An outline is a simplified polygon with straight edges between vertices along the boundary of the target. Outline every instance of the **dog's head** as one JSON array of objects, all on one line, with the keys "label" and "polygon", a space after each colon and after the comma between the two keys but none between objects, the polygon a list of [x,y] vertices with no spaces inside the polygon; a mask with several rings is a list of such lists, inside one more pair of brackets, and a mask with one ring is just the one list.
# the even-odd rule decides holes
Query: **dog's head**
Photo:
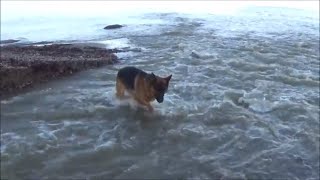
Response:
[{"label": "dog's head", "polygon": [[168,77],[163,78],[155,75],[155,74],[152,73],[148,75],[148,78],[150,82],[151,86],[153,90],[154,96],[159,103],[162,103],[164,99],[164,95],[167,91],[168,90],[169,82],[172,76],[173,75],[169,75]]}]

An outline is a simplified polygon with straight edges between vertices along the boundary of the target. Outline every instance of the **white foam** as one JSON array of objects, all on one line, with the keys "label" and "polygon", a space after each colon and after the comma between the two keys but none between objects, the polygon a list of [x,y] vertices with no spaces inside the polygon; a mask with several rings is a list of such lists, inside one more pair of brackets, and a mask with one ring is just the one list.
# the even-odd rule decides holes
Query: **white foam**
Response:
[{"label": "white foam", "polygon": [[106,150],[107,149],[112,149],[116,144],[116,139],[114,138],[110,139],[109,141],[99,144],[95,146],[95,150],[98,151],[102,149]]},{"label": "white foam", "polygon": [[1,136],[1,146],[0,148],[1,154],[8,152],[9,152],[8,148],[10,147],[7,147],[11,145],[16,146],[16,144],[18,144],[22,142],[25,142],[25,138],[13,132],[10,132],[6,133],[2,133]]},{"label": "white foam", "polygon": [[110,49],[119,48],[129,48],[133,46],[130,42],[128,38],[121,38],[117,39],[113,39],[107,40],[97,41],[95,42],[100,43],[106,45],[106,47]]}]

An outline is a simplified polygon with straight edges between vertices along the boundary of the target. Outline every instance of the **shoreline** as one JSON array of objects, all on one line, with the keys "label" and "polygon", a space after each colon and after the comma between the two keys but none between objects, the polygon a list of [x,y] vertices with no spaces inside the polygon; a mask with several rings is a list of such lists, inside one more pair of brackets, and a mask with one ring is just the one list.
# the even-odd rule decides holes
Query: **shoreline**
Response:
[{"label": "shoreline", "polygon": [[95,43],[71,43],[69,44],[31,45],[18,45],[12,44],[1,46],[0,77],[0,88],[1,100],[6,99],[24,92],[25,90],[30,89],[35,86],[46,82],[74,74],[81,71],[100,67],[117,63],[119,58],[114,54],[122,51],[115,49],[106,49],[103,45]]}]

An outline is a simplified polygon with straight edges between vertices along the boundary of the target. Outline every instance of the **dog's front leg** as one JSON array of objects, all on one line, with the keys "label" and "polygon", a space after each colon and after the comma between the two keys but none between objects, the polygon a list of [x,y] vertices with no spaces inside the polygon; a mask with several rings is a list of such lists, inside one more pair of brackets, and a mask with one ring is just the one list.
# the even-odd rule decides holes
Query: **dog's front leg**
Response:
[{"label": "dog's front leg", "polygon": [[149,111],[152,112],[153,112],[154,109],[153,108],[150,103],[140,99],[137,97],[133,98],[140,104],[146,106]]},{"label": "dog's front leg", "polygon": [[155,111],[154,110],[150,103],[146,103],[146,105],[149,111],[151,112]]}]

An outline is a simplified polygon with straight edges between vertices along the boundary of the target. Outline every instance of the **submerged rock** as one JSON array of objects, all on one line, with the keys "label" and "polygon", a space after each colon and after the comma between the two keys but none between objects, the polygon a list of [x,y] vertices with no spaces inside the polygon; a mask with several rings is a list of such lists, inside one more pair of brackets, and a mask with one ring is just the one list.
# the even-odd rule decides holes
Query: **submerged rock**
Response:
[{"label": "submerged rock", "polygon": [[53,44],[55,45],[33,46],[18,46],[14,45],[1,47],[0,76],[0,92],[2,97],[19,91],[27,87],[30,87],[35,84],[78,72],[86,69],[98,67],[109,64],[112,64],[118,61],[117,57],[114,53],[118,51],[98,47],[88,46],[84,44],[80,45],[74,44]]},{"label": "submerged rock", "polygon": [[192,51],[191,56],[191,57],[199,59],[200,57],[201,59],[201,56],[198,52],[194,51]]},{"label": "submerged rock", "polygon": [[121,28],[124,26],[117,24],[113,24],[115,25],[109,25],[103,28],[108,30],[111,29],[116,29]]}]

